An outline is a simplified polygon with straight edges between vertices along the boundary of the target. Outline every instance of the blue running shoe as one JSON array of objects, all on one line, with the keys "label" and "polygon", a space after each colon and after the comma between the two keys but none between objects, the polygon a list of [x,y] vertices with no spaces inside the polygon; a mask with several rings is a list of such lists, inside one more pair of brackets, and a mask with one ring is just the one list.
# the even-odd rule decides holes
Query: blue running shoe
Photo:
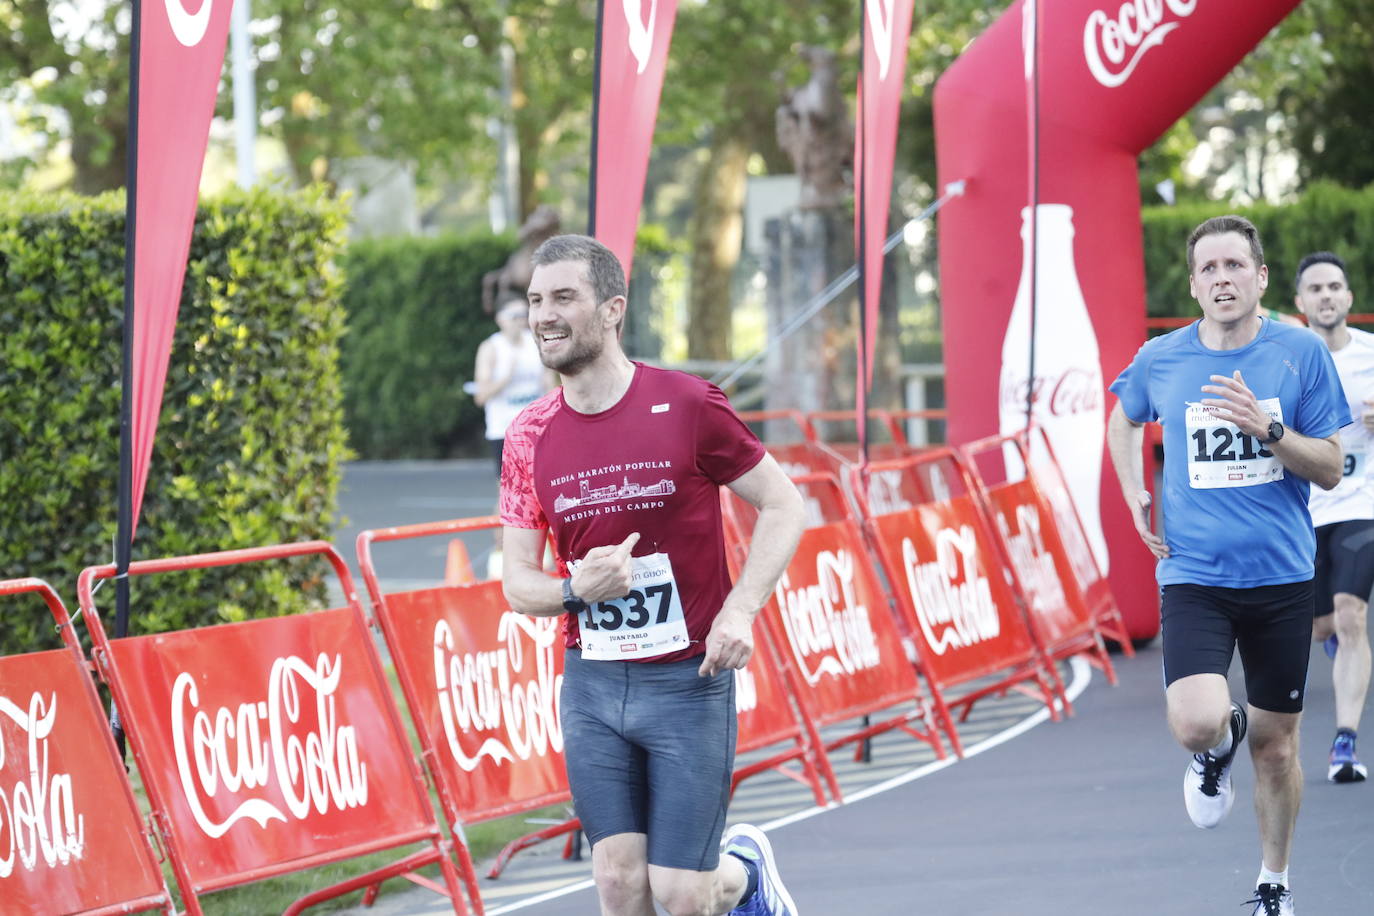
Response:
[{"label": "blue running shoe", "polygon": [[780,881],[770,844],[764,833],[751,825],[741,824],[728,829],[722,840],[725,852],[756,865],[758,872],[757,889],[748,901],[730,912],[739,916],[797,916],[797,909],[790,895]]},{"label": "blue running shoe", "polygon": [[1326,638],[1323,643],[1323,647],[1325,652],[1330,659],[1334,660],[1336,656],[1338,645],[1338,639],[1335,633]]},{"label": "blue running shoe", "polygon": [[1358,761],[1355,751],[1355,738],[1347,732],[1339,732],[1336,737],[1331,748],[1329,761],[1328,780],[1337,783],[1348,783],[1364,781],[1367,777],[1367,767]]}]

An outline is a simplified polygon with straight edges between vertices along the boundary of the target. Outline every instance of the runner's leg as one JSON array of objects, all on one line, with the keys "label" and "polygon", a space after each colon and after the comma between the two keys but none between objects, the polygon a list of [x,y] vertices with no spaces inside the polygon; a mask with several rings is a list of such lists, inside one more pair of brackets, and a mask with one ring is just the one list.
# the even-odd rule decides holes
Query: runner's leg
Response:
[{"label": "runner's leg", "polygon": [[621,833],[603,838],[593,846],[592,853],[594,878],[600,899],[602,916],[655,916],[647,866],[647,837],[641,833]]},{"label": "runner's leg", "polygon": [[655,897],[671,916],[722,916],[737,906],[746,888],[747,875],[742,862],[733,855],[723,855],[715,871],[701,872],[649,865],[649,880]]},{"label": "runner's leg", "polygon": [[1223,742],[1230,727],[1231,713],[1231,697],[1226,678],[1219,674],[1196,674],[1181,678],[1170,684],[1166,690],[1168,722],[1171,732],[1180,745],[1193,753],[1205,753]]},{"label": "runner's leg", "polygon": [[1367,632],[1367,603],[1351,594],[1337,593],[1334,597],[1334,628],[1338,638],[1338,648],[1333,667],[1333,681],[1335,697],[1337,727],[1357,731],[1370,681],[1371,653]]},{"label": "runner's leg", "polygon": [[1255,771],[1255,802],[1264,867],[1280,873],[1288,868],[1294,829],[1302,795],[1302,772],[1298,754],[1298,738],[1301,713],[1277,713],[1251,706],[1248,711],[1251,756]]}]

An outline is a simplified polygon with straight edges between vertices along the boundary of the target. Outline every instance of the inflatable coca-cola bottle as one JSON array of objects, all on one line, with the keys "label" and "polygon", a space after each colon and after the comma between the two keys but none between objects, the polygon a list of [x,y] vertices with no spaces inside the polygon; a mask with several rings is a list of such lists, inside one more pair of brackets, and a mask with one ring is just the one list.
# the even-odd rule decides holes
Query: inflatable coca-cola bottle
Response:
[{"label": "inflatable coca-cola bottle", "polygon": [[[1022,208],[1022,271],[1003,342],[999,394],[1000,432],[1007,435],[1026,426],[1027,393],[1031,391],[1033,423],[1043,427],[1062,469],[1100,569],[1108,570],[1108,556],[1098,511],[1105,428],[1103,385],[1097,338],[1077,276],[1073,253],[1073,210],[1066,204],[1039,204],[1036,228],[1035,379],[1030,379],[1031,283],[1030,207]],[[1009,479],[1019,479],[1024,473],[1014,447],[1004,451]],[[1036,436],[1032,463],[1047,459]]]}]

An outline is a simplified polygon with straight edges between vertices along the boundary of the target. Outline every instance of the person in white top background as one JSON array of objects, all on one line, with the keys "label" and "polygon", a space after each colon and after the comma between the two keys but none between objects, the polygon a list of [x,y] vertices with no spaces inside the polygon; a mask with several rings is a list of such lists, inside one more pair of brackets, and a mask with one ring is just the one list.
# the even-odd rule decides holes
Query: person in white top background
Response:
[{"label": "person in white top background", "polygon": [[[499,330],[483,340],[476,353],[474,380],[463,387],[485,413],[485,437],[493,459],[498,480],[501,476],[506,429],[524,407],[560,384],[558,375],[544,366],[528,322],[529,306],[523,298],[512,298],[499,305],[494,315]],[[493,546],[487,560],[487,578],[501,578],[503,556],[501,530],[494,531]]]},{"label": "person in white top background", "polygon": [[1339,432],[1344,461],[1342,481],[1332,490],[1311,489],[1309,506],[1317,536],[1315,640],[1321,641],[1332,658],[1337,730],[1329,760],[1328,779],[1341,784],[1366,780],[1367,769],[1356,757],[1356,736],[1370,680],[1371,653],[1367,632],[1367,606],[1374,583],[1374,484],[1368,451],[1374,427],[1374,334],[1347,326],[1353,298],[1342,259],[1330,252],[1316,252],[1303,257],[1297,270],[1295,304],[1331,351],[1354,421]]},{"label": "person in white top background", "polygon": [[495,462],[496,474],[500,477],[505,433],[510,423],[524,407],[558,384],[556,375],[544,367],[528,323],[528,306],[523,299],[510,299],[498,308],[494,316],[499,329],[480,344],[476,356],[472,395],[476,404],[485,410],[485,435]]}]

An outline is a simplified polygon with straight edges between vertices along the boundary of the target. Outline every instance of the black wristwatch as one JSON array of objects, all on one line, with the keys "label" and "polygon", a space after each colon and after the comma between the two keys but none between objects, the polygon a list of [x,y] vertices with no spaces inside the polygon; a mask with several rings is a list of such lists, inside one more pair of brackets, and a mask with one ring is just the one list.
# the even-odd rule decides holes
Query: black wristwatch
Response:
[{"label": "black wristwatch", "polygon": [[1270,423],[1268,429],[1268,438],[1261,440],[1261,444],[1268,445],[1275,443],[1282,438],[1285,432],[1285,428],[1282,422],[1275,420]]},{"label": "black wristwatch", "polygon": [[562,580],[562,592],[563,606],[566,612],[574,614],[578,614],[585,610],[587,606],[586,602],[575,595],[572,589],[571,577],[567,577]]}]

